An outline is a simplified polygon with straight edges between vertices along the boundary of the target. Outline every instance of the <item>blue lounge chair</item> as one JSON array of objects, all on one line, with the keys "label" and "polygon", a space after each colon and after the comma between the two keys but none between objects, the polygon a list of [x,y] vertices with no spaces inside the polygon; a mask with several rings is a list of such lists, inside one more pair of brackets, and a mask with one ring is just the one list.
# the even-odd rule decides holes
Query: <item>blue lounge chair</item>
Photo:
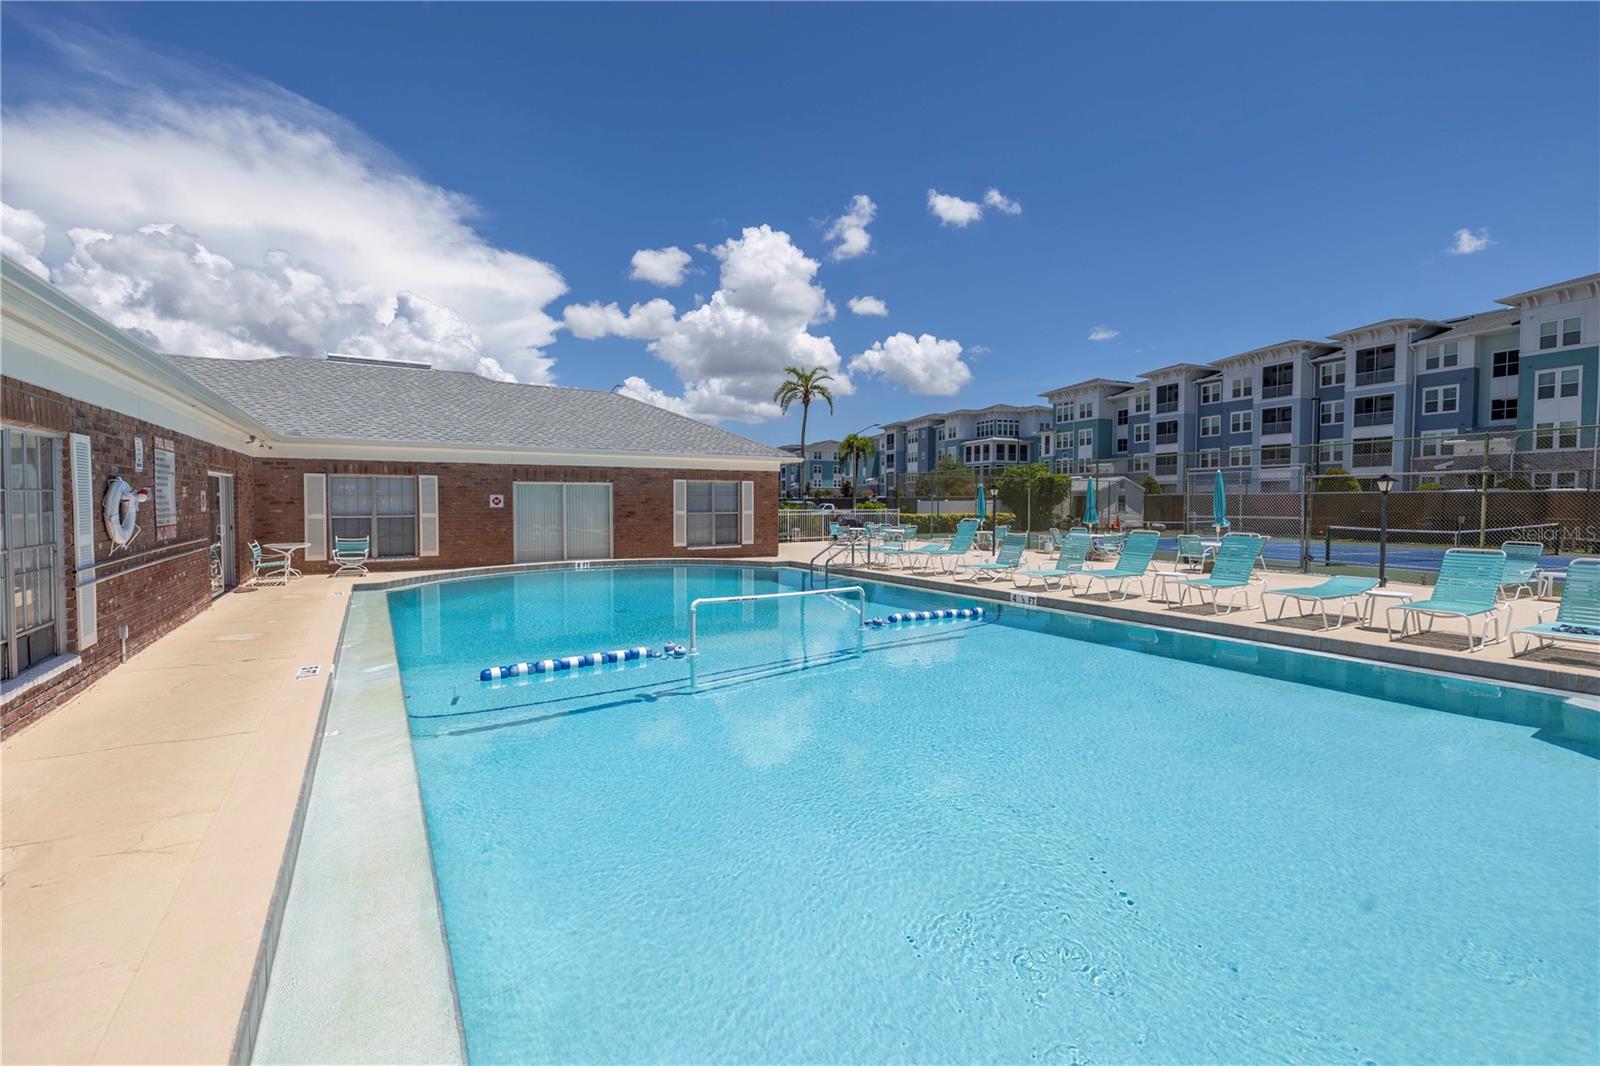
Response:
[{"label": "blue lounge chair", "polygon": [[[1274,620],[1282,620],[1289,600],[1296,601],[1298,617],[1305,618],[1309,612],[1308,607],[1320,611],[1324,629],[1336,628],[1345,624],[1345,608],[1350,606],[1354,612],[1353,620],[1360,618],[1359,597],[1377,586],[1377,579],[1346,576],[1336,576],[1315,585],[1281,589],[1264,589],[1261,595],[1262,613],[1266,617],[1265,595],[1281,596],[1279,611]],[[1339,604],[1338,623],[1329,623],[1328,605],[1335,602]]]},{"label": "blue lounge chair", "polygon": [[[1178,601],[1168,603],[1168,607],[1181,607],[1186,604],[1189,591],[1194,590],[1202,604],[1208,591],[1213,610],[1218,613],[1228,613],[1237,608],[1237,598],[1242,592],[1245,610],[1250,608],[1249,594],[1254,568],[1264,546],[1264,539],[1258,534],[1239,533],[1225,535],[1216,554],[1212,572],[1208,575],[1173,579],[1181,582]],[[1229,592],[1229,611],[1221,610],[1220,597],[1221,592]]]},{"label": "blue lounge chair", "polygon": [[1137,581],[1142,596],[1145,592],[1144,577],[1152,561],[1159,542],[1159,533],[1153,530],[1141,530],[1127,534],[1119,558],[1113,567],[1100,570],[1082,570],[1075,575],[1086,579],[1082,594],[1087,594],[1093,589],[1095,582],[1103,582],[1108,600],[1112,596],[1112,586],[1114,582],[1122,600],[1130,597],[1125,587],[1129,580]]},{"label": "blue lounge chair", "polygon": [[1206,558],[1215,555],[1214,549],[1204,544],[1202,538],[1197,535],[1180,535],[1177,539],[1177,549],[1176,564],[1181,566],[1187,561],[1197,570],[1203,569]]},{"label": "blue lounge chair", "polygon": [[902,556],[907,562],[925,567],[936,565],[948,566],[960,561],[971,550],[979,521],[975,519],[961,519],[950,542],[944,545],[934,544],[918,546],[907,550]]},{"label": "blue lounge chair", "polygon": [[1530,596],[1534,595],[1537,579],[1535,575],[1544,554],[1544,546],[1541,542],[1523,541],[1507,541],[1500,546],[1505,553],[1506,559],[1500,583],[1502,595],[1508,598],[1519,598],[1525,592]]},{"label": "blue lounge chair", "polygon": [[[1512,655],[1518,655],[1559,642],[1569,642],[1600,650],[1600,558],[1576,558],[1569,564],[1559,607],[1541,609],[1538,624],[1522,627],[1511,633]],[[1525,637],[1521,651],[1517,651],[1515,638],[1518,634]]]},{"label": "blue lounge chair", "polygon": [[1091,538],[1085,533],[1068,533],[1055,565],[1049,568],[1024,570],[1019,568],[1012,571],[1013,584],[1019,587],[1026,582],[1021,579],[1038,580],[1048,589],[1052,588],[1051,581],[1055,580],[1055,588],[1060,589],[1063,583],[1073,575],[1083,570],[1091,547]]},{"label": "blue lounge chair", "polygon": [[1027,535],[1023,533],[1012,534],[1008,533],[1003,536],[995,561],[974,564],[960,563],[955,568],[959,580],[959,572],[964,570],[970,573],[973,580],[997,580],[1002,576],[1016,569],[1020,564],[1027,542]]},{"label": "blue lounge chair", "polygon": [[[1505,553],[1499,550],[1454,548],[1446,551],[1433,593],[1429,599],[1391,606],[1386,613],[1386,625],[1391,641],[1410,635],[1411,620],[1416,619],[1418,635],[1431,631],[1436,620],[1442,617],[1461,618],[1467,625],[1468,651],[1478,651],[1487,644],[1491,623],[1495,631],[1495,643],[1505,638],[1501,618],[1509,615],[1510,606],[1499,602],[1499,592],[1505,568]],[[1398,636],[1393,629],[1392,618],[1396,610],[1401,611],[1402,626]],[[1475,618],[1483,618],[1482,629],[1475,636],[1472,623]]]}]

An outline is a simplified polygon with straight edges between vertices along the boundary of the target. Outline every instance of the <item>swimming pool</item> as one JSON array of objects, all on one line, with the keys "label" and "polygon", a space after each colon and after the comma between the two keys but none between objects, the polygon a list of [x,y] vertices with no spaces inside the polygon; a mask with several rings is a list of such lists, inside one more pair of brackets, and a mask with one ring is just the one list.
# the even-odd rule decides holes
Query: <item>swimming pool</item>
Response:
[{"label": "swimming pool", "polygon": [[[688,663],[670,658],[485,684],[483,666],[686,638],[691,599],[800,588],[801,574],[771,568],[664,566],[530,573],[413,586],[389,593],[390,612],[468,1051],[475,1062],[802,1062],[1593,1061],[1600,1001],[1600,760],[1559,737],[1560,698],[1076,616],[1004,606],[985,619],[869,629],[855,655],[856,614],[833,597],[722,605],[701,612],[700,691],[688,692]],[[869,613],[963,604],[942,595],[865,582]]]}]

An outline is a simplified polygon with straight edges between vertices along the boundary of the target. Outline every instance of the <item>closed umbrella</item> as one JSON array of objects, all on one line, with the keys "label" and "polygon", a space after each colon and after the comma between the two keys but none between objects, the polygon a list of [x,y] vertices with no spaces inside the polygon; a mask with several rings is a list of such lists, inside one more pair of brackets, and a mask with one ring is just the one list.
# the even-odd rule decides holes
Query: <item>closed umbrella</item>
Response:
[{"label": "closed umbrella", "polygon": [[1100,522],[1097,510],[1096,491],[1096,481],[1091,477],[1086,484],[1085,507],[1083,518],[1084,524],[1092,529]]},{"label": "closed umbrella", "polygon": [[1221,470],[1217,470],[1215,477],[1213,495],[1213,515],[1214,525],[1221,530],[1226,530],[1231,527],[1227,515],[1227,502],[1224,478]]},{"label": "closed umbrella", "polygon": [[985,494],[985,488],[982,483],[978,483],[976,490],[976,514],[980,527],[982,522],[986,515]]}]

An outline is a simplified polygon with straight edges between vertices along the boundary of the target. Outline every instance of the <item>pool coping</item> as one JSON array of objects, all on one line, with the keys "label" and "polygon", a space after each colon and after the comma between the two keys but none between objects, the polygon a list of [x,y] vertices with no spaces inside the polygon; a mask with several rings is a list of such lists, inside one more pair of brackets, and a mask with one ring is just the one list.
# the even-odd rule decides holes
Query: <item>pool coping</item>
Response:
[{"label": "pool coping", "polygon": [[[1324,631],[1264,630],[1219,618],[1174,613],[1151,619],[1148,613],[1048,591],[1019,594],[997,586],[953,585],[912,575],[890,574],[859,568],[829,568],[828,575],[1001,603],[1019,609],[1094,616],[1140,628],[1184,631],[1236,643],[1277,645],[1300,653],[1409,670],[1464,681],[1513,686],[1563,697],[1572,708],[1600,715],[1600,678],[1585,688],[1585,676],[1571,671],[1546,671],[1530,664],[1465,659],[1460,655],[1403,645],[1377,645],[1346,641]],[[757,567],[815,574],[805,563],[771,558],[680,559],[665,558],[516,564],[456,570],[439,570],[351,583],[331,669],[276,884],[261,937],[261,945],[240,1015],[231,1062],[249,1062],[256,1046],[305,827],[338,680],[352,611],[360,594],[385,593],[413,586],[529,572],[563,572],[668,566]],[[449,997],[461,1060],[466,1062],[466,1044],[431,849],[420,804],[420,789],[402,695],[397,700],[413,790],[403,797],[415,800],[431,891],[429,902],[438,935],[433,944],[443,944]],[[380,810],[379,801],[396,797],[376,794],[364,797],[364,802]],[[385,1049],[383,1061],[406,1061],[391,1047]],[[399,670],[391,639],[388,660]],[[414,1056],[412,1061],[441,1061],[435,1056]],[[1482,668],[1468,672],[1460,669],[1463,664]]]}]

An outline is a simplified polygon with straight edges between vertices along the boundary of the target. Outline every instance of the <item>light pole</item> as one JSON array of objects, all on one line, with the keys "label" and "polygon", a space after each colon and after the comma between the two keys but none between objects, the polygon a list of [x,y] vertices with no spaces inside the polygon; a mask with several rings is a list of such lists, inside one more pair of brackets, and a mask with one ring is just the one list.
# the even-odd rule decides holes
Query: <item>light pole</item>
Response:
[{"label": "light pole", "polygon": [[1386,473],[1376,480],[1376,486],[1380,495],[1379,534],[1379,556],[1378,563],[1380,587],[1386,587],[1386,553],[1388,530],[1387,503],[1388,497],[1396,482],[1392,476]]},{"label": "light pole", "polygon": [[999,549],[998,530],[998,480],[989,486],[988,491],[990,498],[990,507],[993,538],[992,536],[994,555],[997,559]]}]

